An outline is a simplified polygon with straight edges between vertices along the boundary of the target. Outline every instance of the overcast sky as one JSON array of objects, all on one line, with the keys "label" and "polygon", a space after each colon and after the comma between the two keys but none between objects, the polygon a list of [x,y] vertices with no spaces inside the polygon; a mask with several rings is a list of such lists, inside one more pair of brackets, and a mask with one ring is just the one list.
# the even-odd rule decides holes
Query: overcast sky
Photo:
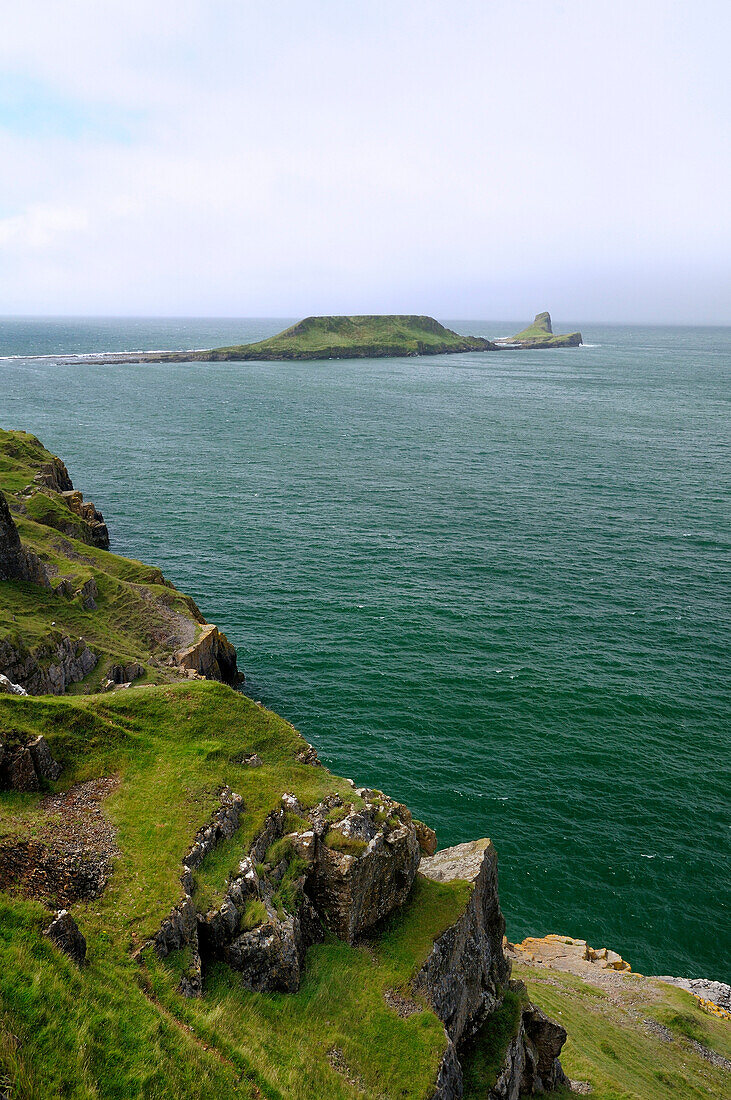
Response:
[{"label": "overcast sky", "polygon": [[564,0],[23,0],[0,0],[0,313],[295,316],[313,313],[420,312],[447,318],[526,319],[542,308],[570,322],[630,320],[731,323],[731,174],[728,0]]}]

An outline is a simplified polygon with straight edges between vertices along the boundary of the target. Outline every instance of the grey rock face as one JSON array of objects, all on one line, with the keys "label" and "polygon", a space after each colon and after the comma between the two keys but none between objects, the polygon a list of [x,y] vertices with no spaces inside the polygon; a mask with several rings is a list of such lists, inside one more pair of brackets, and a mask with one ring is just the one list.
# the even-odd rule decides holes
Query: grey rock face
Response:
[{"label": "grey rock face", "polygon": [[232,968],[242,974],[246,986],[254,991],[285,992],[296,992],[300,984],[302,963],[306,946],[301,930],[298,915],[292,915],[283,920],[272,920],[240,935],[222,951],[222,957]]},{"label": "grey rock face", "polygon": [[48,744],[43,736],[39,735],[28,743],[27,747],[33,762],[37,775],[42,779],[53,781],[58,779],[62,771],[62,767],[52,756]]},{"label": "grey rock face", "polygon": [[0,490],[0,581],[25,581],[39,584],[49,588],[49,578],[46,568],[35,553],[23,547],[4,494]]},{"label": "grey rock face", "polygon": [[[424,991],[438,1016],[444,1022],[449,1044],[444,1056],[432,1100],[452,1100],[462,1096],[462,1073],[459,1057],[460,1047],[501,1004],[510,976],[510,964],[503,952],[504,920],[499,906],[496,853],[489,840],[478,840],[440,851],[422,860],[421,872],[436,881],[466,880],[474,886],[463,916],[436,941],[428,958],[414,981],[415,987]],[[518,1096],[549,1091],[567,1082],[557,1057],[567,1036],[565,1031],[528,1002],[522,1012],[517,1034],[507,1047],[502,1070],[488,1100],[517,1100]]]},{"label": "grey rock face", "polygon": [[97,664],[97,657],[82,638],[76,639],[55,632],[42,644],[31,650],[17,648],[7,639],[0,642],[0,668],[11,681],[22,686],[29,694],[63,694],[71,683],[80,682]]},{"label": "grey rock face", "polygon": [[86,959],[86,941],[74,919],[66,910],[60,910],[44,934],[75,962],[80,966],[84,964]]},{"label": "grey rock face", "polygon": [[4,495],[0,491],[0,581],[7,580],[25,580],[27,569],[21,541]]},{"label": "grey rock face", "polygon": [[490,840],[479,840],[447,849],[421,860],[421,873],[438,881],[464,879],[473,883],[473,891],[463,916],[438,939],[415,981],[415,986],[426,993],[437,1014],[443,1021],[450,1039],[457,1045],[500,1003],[504,988],[510,976],[510,966],[503,953],[502,945],[505,923],[499,905],[497,878],[497,855]]},{"label": "grey rock face", "polygon": [[666,976],[660,976],[655,979],[683,988],[696,996],[712,1002],[727,1011],[731,1012],[731,988],[728,984],[708,979],[691,979]]},{"label": "grey rock face", "polygon": [[45,738],[40,736],[29,741],[17,734],[9,733],[0,745],[0,788],[26,792],[40,790],[40,780],[56,780],[61,773],[61,767],[53,758]]},{"label": "grey rock face", "polygon": [[[559,1056],[567,1037],[566,1029],[549,1018],[535,1006],[527,1002],[522,1011],[518,1033],[511,1041],[506,1051],[502,1069],[497,1081],[489,1093],[489,1100],[516,1100],[523,1096],[541,1095],[559,1088],[569,1088],[570,1083],[561,1066]],[[520,988],[525,995],[525,988],[522,983],[510,983],[515,988]]]},{"label": "grey rock face", "polygon": [[310,815],[318,839],[313,866],[307,880],[307,893],[326,926],[340,938],[352,943],[357,937],[406,901],[411,890],[421,856],[415,828],[408,809],[376,792],[361,788],[358,792],[365,800],[365,808],[350,811],[343,819],[329,826],[315,813]]},{"label": "grey rock face", "polygon": [[10,694],[18,696],[26,696],[29,694],[20,685],[12,683],[5,675],[0,674],[0,694]]}]

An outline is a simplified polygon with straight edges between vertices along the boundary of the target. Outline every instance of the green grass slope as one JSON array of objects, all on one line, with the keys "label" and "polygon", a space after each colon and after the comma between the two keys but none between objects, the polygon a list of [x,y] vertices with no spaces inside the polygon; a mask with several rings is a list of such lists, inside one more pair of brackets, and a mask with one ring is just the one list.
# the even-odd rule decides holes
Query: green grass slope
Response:
[{"label": "green grass slope", "polygon": [[483,338],[463,336],[454,332],[428,316],[400,315],[373,315],[369,316],[331,316],[309,317],[272,337],[257,343],[186,352],[163,352],[133,355],[110,355],[98,361],[133,362],[245,361],[252,360],[282,361],[342,358],[371,358],[455,353],[494,349],[497,345]]},{"label": "green grass slope", "polygon": [[[462,912],[470,892],[466,883],[439,884],[419,877],[411,902],[363,945],[353,949],[331,937],[308,953],[305,981],[294,996],[246,992],[235,973],[220,965],[207,975],[205,997],[193,1004],[175,991],[185,956],[134,961],[133,954],[156,929],[180,895],[181,857],[218,803],[218,790],[227,782],[244,797],[245,813],[240,827],[211,877],[204,863],[197,875],[208,888],[223,881],[286,790],[310,806],[333,790],[353,800],[353,789],[323,768],[298,763],[295,757],[307,745],[290,724],[230,688],[211,682],[144,687],[113,695],[53,698],[0,697],[0,729],[44,735],[65,770],[54,791],[99,775],[118,777],[120,783],[104,804],[121,849],[108,887],[98,899],[72,907],[88,943],[89,965],[80,971],[40,935],[50,918],[49,909],[10,890],[0,894],[0,1085],[14,1083],[10,1096],[33,1100],[104,1097],[195,1098],[221,1094],[305,1100],[389,1096],[427,1100],[445,1044],[443,1026],[425,1004],[404,1019],[384,999],[386,989],[405,989],[435,940]],[[43,834],[48,825],[42,794],[4,794],[0,799],[0,844]],[[264,765],[253,770],[242,763],[243,755],[258,752]]]},{"label": "green grass slope", "polygon": [[[21,654],[34,651],[37,647],[56,643],[63,635],[83,639],[100,658],[92,672],[71,690],[96,691],[111,665],[138,663],[144,668],[144,680],[161,683],[177,677],[167,663],[172,651],[194,641],[204,620],[195,603],[165,580],[160,570],[89,545],[84,539],[83,523],[68,507],[60,493],[33,483],[36,472],[54,458],[35,437],[26,432],[0,430],[0,491],[4,491],[24,547],[36,552],[50,575],[50,588],[26,582],[3,582],[0,604],[0,651],[4,644]],[[92,578],[97,585],[96,609],[85,609],[80,591]]]},{"label": "green grass slope", "polygon": [[[717,1018],[702,1010],[693,996],[681,989],[637,975],[623,976],[609,988],[601,988],[577,976],[552,969],[513,964],[513,976],[528,982],[531,1000],[566,1028],[569,1036],[560,1059],[569,1078],[590,1083],[592,1100],[714,1100],[731,1094],[731,1072],[720,1063],[731,1060],[731,1026],[727,1020]],[[466,1092],[466,1100],[480,1094]]]},{"label": "green grass slope", "polygon": [[278,335],[258,343],[236,348],[219,349],[215,354],[223,353],[247,359],[309,359],[419,355],[488,349],[489,342],[480,338],[464,337],[444,327],[432,318],[424,316],[375,315],[371,316],[311,317],[299,322]]}]

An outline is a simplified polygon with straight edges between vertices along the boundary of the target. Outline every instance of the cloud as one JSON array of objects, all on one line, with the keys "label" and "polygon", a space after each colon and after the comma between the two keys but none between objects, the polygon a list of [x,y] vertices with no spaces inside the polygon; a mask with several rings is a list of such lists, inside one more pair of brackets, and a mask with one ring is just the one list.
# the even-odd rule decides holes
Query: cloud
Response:
[{"label": "cloud", "polygon": [[51,249],[67,238],[75,238],[89,228],[89,217],[87,212],[82,209],[70,207],[57,207],[40,205],[30,207],[21,214],[0,220],[0,247],[9,246],[19,249],[42,250]]},{"label": "cloud", "polygon": [[543,286],[547,305],[567,316],[609,318],[646,299],[658,313],[650,274],[661,268],[669,313],[676,315],[689,300],[689,271],[699,285],[724,277],[731,238],[724,187],[731,157],[722,137],[723,11],[710,2],[680,11],[650,0],[600,13],[575,0],[560,5],[394,0],[391,4],[194,2],[56,3],[29,0],[6,15],[0,45],[3,88],[26,89],[4,131],[0,93],[0,160],[7,166],[0,191],[0,290],[7,312],[230,312],[283,315],[340,308],[427,309],[447,315],[494,315],[493,301],[516,317],[539,306],[529,299]]}]

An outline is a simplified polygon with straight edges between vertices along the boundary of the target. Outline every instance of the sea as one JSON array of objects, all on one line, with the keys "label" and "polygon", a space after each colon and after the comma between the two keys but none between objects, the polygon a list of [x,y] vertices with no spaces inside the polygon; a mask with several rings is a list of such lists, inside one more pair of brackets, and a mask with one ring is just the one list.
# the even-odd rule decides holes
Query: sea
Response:
[{"label": "sea", "polygon": [[[440,847],[490,835],[499,852],[501,901],[511,941],[555,931],[619,951],[637,971],[729,980],[731,659],[729,655],[731,510],[731,328],[655,327],[560,323],[557,332],[582,328],[586,345],[578,349],[476,353],[434,357],[288,363],[93,364],[57,361],[59,355],[231,345],[270,336],[294,319],[1,318],[0,328],[0,427],[29,429],[66,462],[75,484],[105,513],[114,551],[158,565],[237,645],[247,693],[292,721],[334,771],[402,800],[437,830]],[[460,332],[495,337],[523,328],[522,321],[447,321]]]}]

